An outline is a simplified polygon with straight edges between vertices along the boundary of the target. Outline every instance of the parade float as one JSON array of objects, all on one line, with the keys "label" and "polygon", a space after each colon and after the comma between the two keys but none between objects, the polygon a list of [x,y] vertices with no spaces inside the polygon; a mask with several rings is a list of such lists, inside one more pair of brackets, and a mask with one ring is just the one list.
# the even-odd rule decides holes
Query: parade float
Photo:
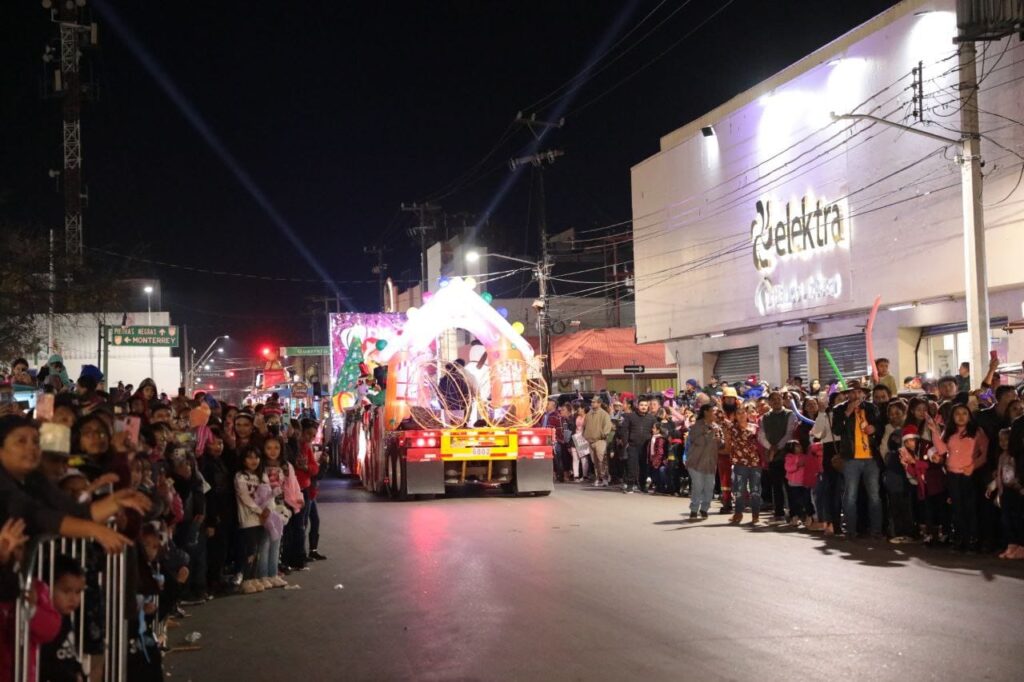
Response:
[{"label": "parade float", "polygon": [[553,430],[537,427],[548,397],[538,358],[523,335],[523,324],[506,320],[507,311],[492,307],[490,293],[478,293],[473,278],[442,279],[440,289],[426,296],[422,306],[402,313],[346,313],[331,316],[332,399],[336,412],[344,417],[341,464],[371,491],[402,500],[415,495],[441,495],[453,487],[473,486],[497,488],[516,494],[549,494],[552,489]]}]

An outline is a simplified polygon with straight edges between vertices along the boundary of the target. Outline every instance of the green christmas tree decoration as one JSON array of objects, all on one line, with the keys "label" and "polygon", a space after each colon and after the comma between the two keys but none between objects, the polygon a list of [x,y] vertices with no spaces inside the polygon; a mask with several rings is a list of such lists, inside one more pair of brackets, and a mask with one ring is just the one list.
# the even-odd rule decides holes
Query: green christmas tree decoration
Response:
[{"label": "green christmas tree decoration", "polygon": [[362,341],[357,338],[353,338],[349,345],[345,360],[338,373],[336,384],[336,388],[337,392],[342,393],[347,392],[351,393],[355,392],[358,380],[360,377],[360,365],[364,360],[362,349]]}]

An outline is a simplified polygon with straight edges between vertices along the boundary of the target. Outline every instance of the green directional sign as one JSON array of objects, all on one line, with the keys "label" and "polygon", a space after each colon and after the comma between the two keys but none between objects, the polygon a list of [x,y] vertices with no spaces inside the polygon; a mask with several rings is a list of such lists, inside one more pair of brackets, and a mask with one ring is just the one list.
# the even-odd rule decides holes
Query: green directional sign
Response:
[{"label": "green directional sign", "polygon": [[329,346],[296,346],[292,347],[280,347],[280,355],[283,357],[302,357],[327,355],[331,352]]},{"label": "green directional sign", "polygon": [[141,325],[139,326],[113,327],[109,328],[109,343],[113,346],[149,347],[179,347],[179,338],[177,326],[159,326]]}]

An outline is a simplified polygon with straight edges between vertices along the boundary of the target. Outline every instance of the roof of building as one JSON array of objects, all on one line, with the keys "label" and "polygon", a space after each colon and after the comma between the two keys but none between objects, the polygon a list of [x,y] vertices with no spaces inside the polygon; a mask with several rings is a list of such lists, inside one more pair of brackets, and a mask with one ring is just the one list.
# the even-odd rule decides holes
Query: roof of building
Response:
[{"label": "roof of building", "polygon": [[[634,327],[622,328],[607,328],[583,330],[570,334],[552,336],[552,372],[554,376],[594,374],[606,370],[621,370],[624,366],[637,364],[652,368],[662,368],[671,366],[666,360],[664,343],[635,344]],[[536,344],[536,339],[531,337],[530,342]]]}]

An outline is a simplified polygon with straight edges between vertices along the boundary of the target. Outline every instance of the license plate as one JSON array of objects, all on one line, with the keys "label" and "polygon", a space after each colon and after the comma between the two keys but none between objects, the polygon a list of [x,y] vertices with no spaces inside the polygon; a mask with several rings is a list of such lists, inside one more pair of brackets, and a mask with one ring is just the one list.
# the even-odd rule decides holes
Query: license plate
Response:
[{"label": "license plate", "polygon": [[491,456],[491,448],[487,447],[472,447],[472,455],[477,456]]}]

